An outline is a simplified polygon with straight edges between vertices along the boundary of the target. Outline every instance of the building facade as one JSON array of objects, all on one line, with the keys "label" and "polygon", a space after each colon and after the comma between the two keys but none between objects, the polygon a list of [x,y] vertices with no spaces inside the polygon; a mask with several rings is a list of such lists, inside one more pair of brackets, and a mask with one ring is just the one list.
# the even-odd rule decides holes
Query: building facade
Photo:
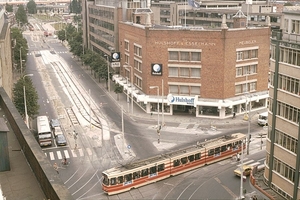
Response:
[{"label": "building facade", "polygon": [[300,198],[299,170],[300,162],[300,150],[298,142],[300,135],[300,128],[299,124],[300,118],[300,7],[293,6],[285,7],[283,12],[284,16],[284,22],[281,30],[272,34],[270,68],[270,96],[269,119],[269,129],[266,147],[267,154],[266,161],[266,166],[264,175],[266,184],[285,199],[291,199],[295,200]]},{"label": "building facade", "polygon": [[168,115],[183,114],[190,114],[197,117],[225,118],[232,117],[233,113],[240,114],[248,113],[250,109],[257,110],[267,107],[268,91],[269,51],[270,26],[249,29],[245,27],[245,18],[238,18],[236,22],[237,28],[228,29],[224,15],[222,28],[209,30],[195,27],[172,27],[153,25],[153,14],[150,9],[149,13],[144,13],[145,24],[126,22],[119,22],[119,48],[121,55],[121,64],[120,75],[115,75],[113,80],[124,86],[126,94],[132,94],[134,101],[147,113],[163,113]]},{"label": "building facade", "polygon": [[11,43],[10,28],[10,24],[7,20],[6,13],[5,9],[1,9],[0,12],[0,32],[1,30],[0,39],[0,87],[3,87],[6,92],[10,98],[12,98],[13,82],[12,60],[11,49]]}]

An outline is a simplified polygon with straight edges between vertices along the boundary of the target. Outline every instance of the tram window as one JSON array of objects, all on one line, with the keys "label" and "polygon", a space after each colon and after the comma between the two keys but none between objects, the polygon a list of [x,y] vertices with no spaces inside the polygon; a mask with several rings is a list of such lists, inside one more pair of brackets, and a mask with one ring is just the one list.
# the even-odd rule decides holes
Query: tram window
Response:
[{"label": "tram window", "polygon": [[138,171],[139,172],[134,172],[133,175],[133,179],[137,179],[140,178],[140,172]]},{"label": "tram window", "polygon": [[163,171],[165,168],[164,164],[160,164],[159,166],[158,164],[158,172]]},{"label": "tram window", "polygon": [[188,155],[188,160],[191,162],[195,160],[195,156],[194,155],[190,155],[189,157]]},{"label": "tram window", "polygon": [[148,174],[148,169],[143,169],[142,172],[141,176],[144,177],[142,176],[147,176]]},{"label": "tram window", "polygon": [[113,185],[117,184],[116,183],[116,178],[111,178],[110,180],[110,184]]},{"label": "tram window", "polygon": [[208,152],[208,156],[210,156],[214,155],[214,149],[210,149]]},{"label": "tram window", "polygon": [[123,176],[119,176],[118,179],[118,183],[120,183],[118,184],[123,183]]},{"label": "tram window", "polygon": [[239,146],[242,142],[241,139],[240,141],[238,141]]},{"label": "tram window", "polygon": [[197,160],[201,159],[201,153],[197,153],[196,155],[195,153],[195,160]]},{"label": "tram window", "polygon": [[132,179],[132,174],[128,174],[124,176],[125,180],[125,182],[131,181]]},{"label": "tram window", "polygon": [[226,145],[225,145],[221,147],[221,152],[223,152],[227,150],[227,149]]},{"label": "tram window", "polygon": [[173,161],[173,166],[175,167],[180,165],[180,160],[178,159]]},{"label": "tram window", "polygon": [[186,164],[188,161],[187,157],[183,157],[185,158],[181,158],[181,162],[182,164]]},{"label": "tram window", "polygon": [[227,147],[228,151],[229,150],[232,148],[232,144],[228,144]]},{"label": "tram window", "polygon": [[157,169],[156,170],[156,166],[152,167],[150,167],[150,174],[156,173]]},{"label": "tram window", "polygon": [[220,147],[216,148],[215,149],[215,155],[219,155],[220,153]]},{"label": "tram window", "polygon": [[104,174],[103,182],[106,186],[107,185],[109,184],[109,180],[107,176],[105,175]]}]

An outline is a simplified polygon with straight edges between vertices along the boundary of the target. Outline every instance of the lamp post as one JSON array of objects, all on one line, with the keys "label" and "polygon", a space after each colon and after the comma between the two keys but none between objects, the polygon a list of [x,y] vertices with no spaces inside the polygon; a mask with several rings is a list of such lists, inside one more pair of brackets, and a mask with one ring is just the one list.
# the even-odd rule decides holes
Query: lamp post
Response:
[{"label": "lamp post", "polygon": [[22,54],[21,49],[24,47],[21,46],[19,51],[20,53],[20,73],[22,76]]},{"label": "lamp post", "polygon": [[108,87],[108,92],[110,92],[110,88],[109,75],[109,56],[107,55],[105,55],[107,62],[107,77],[108,75],[107,80],[107,87],[108,85],[107,89]]},{"label": "lamp post", "polygon": [[158,115],[157,122],[157,127],[158,139],[158,143],[160,143],[160,130],[161,126],[160,128],[159,117],[159,86],[150,86],[150,89],[152,89],[156,88],[157,90],[157,117]]},{"label": "lamp post", "polygon": [[24,75],[23,78],[23,86],[24,96],[24,100],[25,114],[26,124],[29,129],[29,123],[27,111],[26,96],[25,81],[25,77],[28,76],[33,76],[33,74],[26,74],[28,75]]},{"label": "lamp post", "polygon": [[239,199],[242,199],[240,200],[244,199],[243,192],[243,180],[244,176],[243,171],[244,173],[243,167],[244,153],[244,149],[243,151],[244,147],[244,143],[242,140],[241,147],[241,159],[240,157],[241,162],[240,169],[241,174],[240,179],[240,195]]},{"label": "lamp post", "polygon": [[130,68],[130,74],[131,88],[131,112],[133,115],[133,73],[132,66],[127,66],[124,68]]}]

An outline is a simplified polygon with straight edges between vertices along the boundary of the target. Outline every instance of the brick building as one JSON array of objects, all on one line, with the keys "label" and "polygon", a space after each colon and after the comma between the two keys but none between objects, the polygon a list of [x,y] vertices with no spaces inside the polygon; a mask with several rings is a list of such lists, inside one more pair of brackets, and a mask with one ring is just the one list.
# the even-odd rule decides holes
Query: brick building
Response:
[{"label": "brick building", "polygon": [[247,113],[250,109],[257,110],[267,107],[268,91],[268,79],[270,48],[270,27],[245,28],[246,17],[240,12],[235,17],[235,28],[228,29],[226,22],[226,16],[223,16],[222,28],[209,30],[198,27],[187,27],[177,26],[173,27],[153,25],[153,12],[149,9],[137,9],[133,17],[133,22],[119,22],[119,50],[121,54],[121,62],[120,75],[115,75],[113,80],[122,85],[128,94],[132,94],[134,100],[146,113],[157,113],[158,108],[160,113],[171,115],[188,113],[197,117],[205,117],[222,118],[231,117],[233,112],[237,114]]}]

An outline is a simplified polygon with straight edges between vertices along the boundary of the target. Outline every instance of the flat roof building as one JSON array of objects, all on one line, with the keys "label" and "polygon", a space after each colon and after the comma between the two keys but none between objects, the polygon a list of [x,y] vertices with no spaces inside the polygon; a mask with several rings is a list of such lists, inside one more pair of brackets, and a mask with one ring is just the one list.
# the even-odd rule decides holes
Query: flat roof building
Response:
[{"label": "flat roof building", "polygon": [[[142,16],[140,12],[135,12],[133,21],[138,18],[141,23],[125,22],[119,22],[119,50],[121,54],[121,62],[120,75],[115,75],[114,80],[123,86],[126,91],[133,94],[134,101],[147,113],[163,113],[168,115],[181,114],[191,114],[191,116],[221,118],[232,117],[233,113],[240,114],[247,113],[251,110],[257,110],[268,107],[268,81],[270,46],[270,26],[251,28],[245,28],[245,16],[239,11],[235,18],[235,28],[229,29],[226,24],[226,16],[223,16],[222,29],[205,29],[201,27],[169,26],[162,26],[153,24],[153,14],[150,9],[148,11],[144,10]],[[154,85],[157,91],[153,90]]]}]

